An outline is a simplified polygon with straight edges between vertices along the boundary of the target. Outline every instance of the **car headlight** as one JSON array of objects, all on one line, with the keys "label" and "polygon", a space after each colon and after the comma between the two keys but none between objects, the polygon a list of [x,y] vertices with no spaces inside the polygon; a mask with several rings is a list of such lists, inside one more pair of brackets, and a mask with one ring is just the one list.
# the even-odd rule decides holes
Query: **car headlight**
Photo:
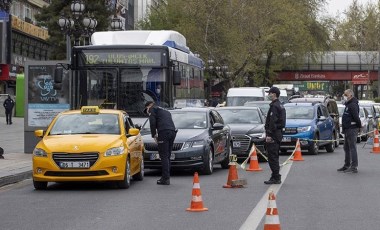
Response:
[{"label": "car headlight", "polygon": [[311,127],[312,126],[308,126],[304,127],[299,127],[297,128],[297,132],[306,132],[310,131]]},{"label": "car headlight", "polygon": [[43,157],[47,157],[47,153],[42,149],[38,148],[35,148],[33,151],[34,156]]},{"label": "car headlight", "polygon": [[182,149],[192,148],[203,147],[205,145],[204,142],[205,144],[204,140],[199,140],[195,141],[185,142],[185,144],[184,144]]},{"label": "car headlight", "polygon": [[117,147],[108,149],[105,153],[104,156],[115,156],[120,155],[124,153],[124,148],[122,145],[121,147]]},{"label": "car headlight", "polygon": [[261,133],[257,133],[247,134],[251,137],[256,138],[265,138],[266,137],[265,132]]}]

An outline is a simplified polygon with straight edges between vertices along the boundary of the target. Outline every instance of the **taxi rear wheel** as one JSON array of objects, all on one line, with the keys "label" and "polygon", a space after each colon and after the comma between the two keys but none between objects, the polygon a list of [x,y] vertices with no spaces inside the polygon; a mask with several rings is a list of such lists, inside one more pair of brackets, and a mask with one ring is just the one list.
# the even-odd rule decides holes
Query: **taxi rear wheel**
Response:
[{"label": "taxi rear wheel", "polygon": [[130,186],[131,177],[130,172],[130,161],[128,157],[126,164],[125,171],[124,180],[120,181],[117,182],[117,186],[122,189],[128,189]]},{"label": "taxi rear wheel", "polygon": [[144,167],[144,162],[143,157],[140,164],[140,170],[137,174],[136,173],[133,177],[134,180],[138,181],[142,181],[144,178],[144,172],[145,174]]},{"label": "taxi rear wheel", "polygon": [[38,190],[46,190],[47,188],[48,182],[44,182],[38,181],[33,180],[33,184],[35,189]]}]

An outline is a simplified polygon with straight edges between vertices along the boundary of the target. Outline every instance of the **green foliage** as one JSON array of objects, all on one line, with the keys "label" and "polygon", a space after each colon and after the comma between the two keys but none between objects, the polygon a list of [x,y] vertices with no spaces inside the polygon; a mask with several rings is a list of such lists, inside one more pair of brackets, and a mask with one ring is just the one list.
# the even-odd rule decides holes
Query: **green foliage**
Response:
[{"label": "green foliage", "polygon": [[[48,41],[51,47],[51,54],[50,59],[55,60],[62,60],[66,58],[66,39],[64,33],[60,28],[57,22],[60,17],[62,12],[66,16],[71,15],[70,11],[70,7],[71,1],[67,1],[53,0],[49,6],[43,8],[40,14],[36,15],[36,17],[39,26],[43,26],[48,28],[50,37]],[[84,12],[89,13],[94,16],[98,23],[95,31],[102,31],[106,30],[110,24],[110,20],[111,12],[106,8],[104,0],[85,0],[85,6],[86,8]]]},{"label": "green foliage", "polygon": [[284,65],[296,65],[307,52],[326,49],[328,42],[328,34],[324,26],[316,20],[317,11],[324,0],[274,0],[270,1],[254,0],[249,1],[243,0],[232,0],[228,1],[218,0],[167,0],[166,3],[151,8],[149,17],[140,23],[140,28],[154,30],[169,29],[178,31],[186,37],[189,47],[199,53],[206,62],[211,57],[215,62],[215,66],[229,65],[228,72],[232,72],[232,75],[218,75],[223,80],[229,80],[229,86],[245,86],[250,85],[255,86],[272,84],[276,75],[276,70],[281,70]]},{"label": "green foliage", "polygon": [[376,103],[380,103],[380,97],[376,97],[378,98],[374,98],[374,100]]}]

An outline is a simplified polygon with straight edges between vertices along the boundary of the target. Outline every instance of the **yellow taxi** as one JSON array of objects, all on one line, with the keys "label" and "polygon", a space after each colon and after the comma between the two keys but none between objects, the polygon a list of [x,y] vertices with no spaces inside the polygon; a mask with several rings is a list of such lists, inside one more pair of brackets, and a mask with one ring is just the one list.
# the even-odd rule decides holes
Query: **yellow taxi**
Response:
[{"label": "yellow taxi", "polygon": [[46,131],[40,130],[35,130],[35,136],[42,138],[36,146],[33,152],[33,182],[35,189],[39,190],[46,189],[49,182],[90,181],[114,181],[119,188],[129,188],[131,180],[143,180],[144,176],[143,147],[143,143],[139,129],[134,128],[132,121],[126,112],[120,110],[100,109],[95,106],[84,106],[79,110],[73,110],[60,113],[53,120]]}]

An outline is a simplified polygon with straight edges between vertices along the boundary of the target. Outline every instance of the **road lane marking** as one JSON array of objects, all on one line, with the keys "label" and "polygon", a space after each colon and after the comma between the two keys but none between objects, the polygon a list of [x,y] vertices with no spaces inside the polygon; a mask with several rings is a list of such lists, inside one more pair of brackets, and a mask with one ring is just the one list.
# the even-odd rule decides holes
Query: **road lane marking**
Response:
[{"label": "road lane marking", "polygon": [[257,228],[260,223],[266,212],[268,201],[268,197],[270,192],[273,191],[273,192],[276,196],[277,194],[285,180],[288,174],[293,163],[293,161],[289,161],[289,163],[281,167],[280,173],[282,176],[282,183],[280,184],[274,184],[269,187],[255,207],[247,218],[245,222],[243,223],[239,229],[240,230],[253,230],[257,229]]}]

